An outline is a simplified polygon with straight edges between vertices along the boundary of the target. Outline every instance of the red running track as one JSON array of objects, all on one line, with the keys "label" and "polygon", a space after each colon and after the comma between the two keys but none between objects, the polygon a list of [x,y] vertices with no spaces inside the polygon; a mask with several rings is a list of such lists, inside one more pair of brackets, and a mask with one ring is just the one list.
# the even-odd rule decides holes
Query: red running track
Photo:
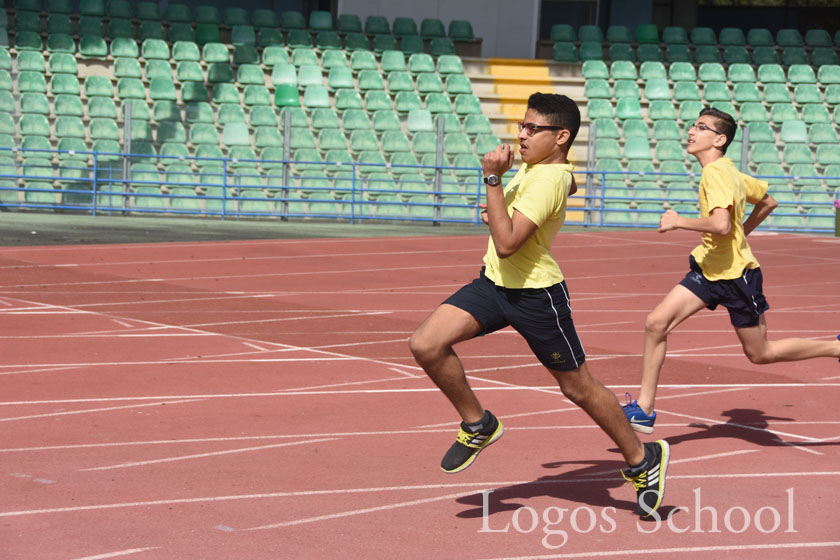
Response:
[{"label": "red running track", "polygon": [[[840,365],[832,359],[758,366],[745,360],[724,311],[698,313],[672,334],[662,380],[656,436],[670,440],[673,453],[661,523],[636,523],[632,488],[619,477],[620,455],[585,414],[565,400],[517,334],[507,330],[460,345],[459,352],[483,403],[505,421],[506,435],[465,472],[448,476],[437,468],[458,427],[455,412],[412,361],[406,343],[409,334],[440,301],[478,272],[487,238],[469,237],[295,240],[0,249],[0,424],[0,548],[4,559],[549,558],[710,557],[840,558],[840,419]],[[644,316],[684,274],[695,234],[640,232],[561,234],[554,252],[569,281],[575,317],[593,373],[619,395],[638,388]],[[764,270],[771,338],[798,336],[831,339],[840,327],[840,243],[835,239],[789,235],[755,235],[751,240]]]}]

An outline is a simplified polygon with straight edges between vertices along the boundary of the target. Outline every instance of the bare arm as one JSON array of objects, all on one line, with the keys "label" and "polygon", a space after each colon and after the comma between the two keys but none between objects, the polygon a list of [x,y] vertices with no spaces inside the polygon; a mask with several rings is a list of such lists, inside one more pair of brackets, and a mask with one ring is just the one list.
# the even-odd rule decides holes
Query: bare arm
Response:
[{"label": "bare arm", "polygon": [[755,205],[750,215],[743,224],[744,234],[748,235],[770,215],[770,213],[778,207],[778,203],[773,197],[766,193],[763,198],[757,203]]},{"label": "bare arm", "polygon": [[713,209],[709,217],[703,218],[689,218],[683,217],[673,210],[667,210],[660,219],[659,232],[662,233],[676,229],[682,229],[704,233],[710,233],[720,235],[727,235],[731,229],[730,215],[728,209],[718,207]]},{"label": "bare arm", "polygon": [[[486,214],[482,216],[483,221],[489,225],[490,233],[497,255],[501,258],[506,258],[514,254],[537,229],[537,225],[515,209],[512,216],[509,215],[505,202],[502,186],[487,186],[486,188]],[[497,147],[494,151],[486,153],[482,161],[482,166],[485,177],[492,174],[501,176],[512,167],[514,155],[511,146],[506,144]]]}]

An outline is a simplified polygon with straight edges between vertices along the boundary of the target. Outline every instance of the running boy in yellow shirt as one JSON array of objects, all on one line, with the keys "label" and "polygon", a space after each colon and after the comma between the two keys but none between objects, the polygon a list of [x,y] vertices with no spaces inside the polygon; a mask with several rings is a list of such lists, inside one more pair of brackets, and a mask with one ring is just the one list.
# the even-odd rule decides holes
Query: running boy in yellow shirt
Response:
[{"label": "running boy in yellow shirt", "polygon": [[[672,289],[646,319],[641,390],[637,401],[632,401],[624,406],[625,413],[635,431],[652,434],[656,416],[654,405],[659,376],[665,358],[668,334],[682,322],[704,308],[714,309],[719,303],[728,309],[731,322],[749,360],[757,364],[802,360],[819,357],[840,357],[840,340],[812,340],[797,338],[767,341],[765,312],[769,307],[762,291],[762,273],[745,238],[777,207],[777,203],[767,192],[767,183],[740,173],[729,158],[723,157],[738,127],[730,114],[711,108],[705,108],[688,131],[688,153],[696,157],[703,169],[699,189],[700,218],[687,218],[669,209],[660,219],[659,233],[681,229],[702,232],[702,243],[690,253],[690,271],[680,283]],[[756,206],[744,222],[746,201]]]},{"label": "running boy in yellow shirt", "polygon": [[551,254],[551,242],[565,220],[567,198],[573,187],[572,167],[566,158],[580,125],[580,113],[574,101],[563,95],[534,93],[530,98],[518,138],[523,165],[504,189],[499,178],[512,167],[514,155],[510,146],[504,145],[485,155],[482,162],[486,185],[486,212],[481,216],[489,226],[490,237],[480,276],[456,292],[435,310],[412,335],[409,345],[418,363],[451,402],[462,419],[459,434],[441,461],[442,471],[453,474],[470,466],[481,450],[498,440],[503,434],[503,424],[489,411],[484,409],[469,385],[462,363],[452,348],[456,343],[512,326],[523,336],[536,356],[557,381],[564,395],[587,412],[620,449],[629,467],[621,473],[634,484],[637,494],[637,512],[645,518],[661,505],[670,450],[665,441],[642,444],[627,422],[615,395],[589,374],[585,354],[572,319],[569,293],[561,270]]}]

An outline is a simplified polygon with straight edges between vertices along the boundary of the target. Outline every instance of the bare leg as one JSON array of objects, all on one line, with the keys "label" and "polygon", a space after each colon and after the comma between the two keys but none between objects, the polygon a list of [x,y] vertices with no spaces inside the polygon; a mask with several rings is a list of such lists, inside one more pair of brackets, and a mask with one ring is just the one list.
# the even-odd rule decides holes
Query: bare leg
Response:
[{"label": "bare leg", "polygon": [[552,370],[548,370],[556,378],[564,395],[586,412],[616,444],[621,451],[628,465],[637,465],[644,460],[644,450],[642,444],[630,426],[625,415],[614,394],[589,373],[587,365],[583,363],[578,369],[563,372]]},{"label": "bare leg", "polygon": [[682,322],[702,309],[706,306],[704,302],[684,286],[677,284],[646,318],[643,358],[642,384],[638,400],[639,405],[648,415],[653,411],[660,372],[666,355],[668,334]]},{"label": "bare leg", "polygon": [[474,423],[481,420],[484,410],[468,383],[461,361],[452,348],[454,344],[472,338],[480,333],[483,327],[473,316],[459,308],[448,304],[443,304],[436,309],[410,337],[409,346],[417,361],[429,377],[441,390],[453,405],[466,423]]},{"label": "bare leg", "polygon": [[840,358],[840,340],[834,339],[827,341],[792,338],[770,341],[766,337],[767,328],[764,314],[759,319],[759,324],[753,327],[734,328],[742,344],[745,354],[752,363],[763,364],[803,360],[820,357],[831,357]]}]

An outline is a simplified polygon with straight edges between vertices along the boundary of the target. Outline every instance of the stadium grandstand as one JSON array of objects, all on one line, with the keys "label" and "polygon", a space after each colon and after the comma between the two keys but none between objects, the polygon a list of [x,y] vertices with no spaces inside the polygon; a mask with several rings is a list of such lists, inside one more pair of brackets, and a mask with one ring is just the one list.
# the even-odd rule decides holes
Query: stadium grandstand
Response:
[{"label": "stadium grandstand", "polygon": [[700,167],[685,151],[686,130],[703,106],[713,106],[735,115],[740,130],[727,154],[745,172],[767,179],[780,207],[762,228],[785,231],[834,232],[840,173],[840,2],[793,0],[598,1],[446,2],[282,1],[227,4],[105,0],[0,0],[0,208],[4,211],[70,211],[96,214],[202,215],[212,218],[251,217],[480,223],[478,208],[483,188],[479,157],[502,142],[514,143],[528,95],[536,91],[563,93],[578,102],[584,122],[572,153],[580,191],[570,202],[569,225],[654,227],[665,208],[695,214]]}]

